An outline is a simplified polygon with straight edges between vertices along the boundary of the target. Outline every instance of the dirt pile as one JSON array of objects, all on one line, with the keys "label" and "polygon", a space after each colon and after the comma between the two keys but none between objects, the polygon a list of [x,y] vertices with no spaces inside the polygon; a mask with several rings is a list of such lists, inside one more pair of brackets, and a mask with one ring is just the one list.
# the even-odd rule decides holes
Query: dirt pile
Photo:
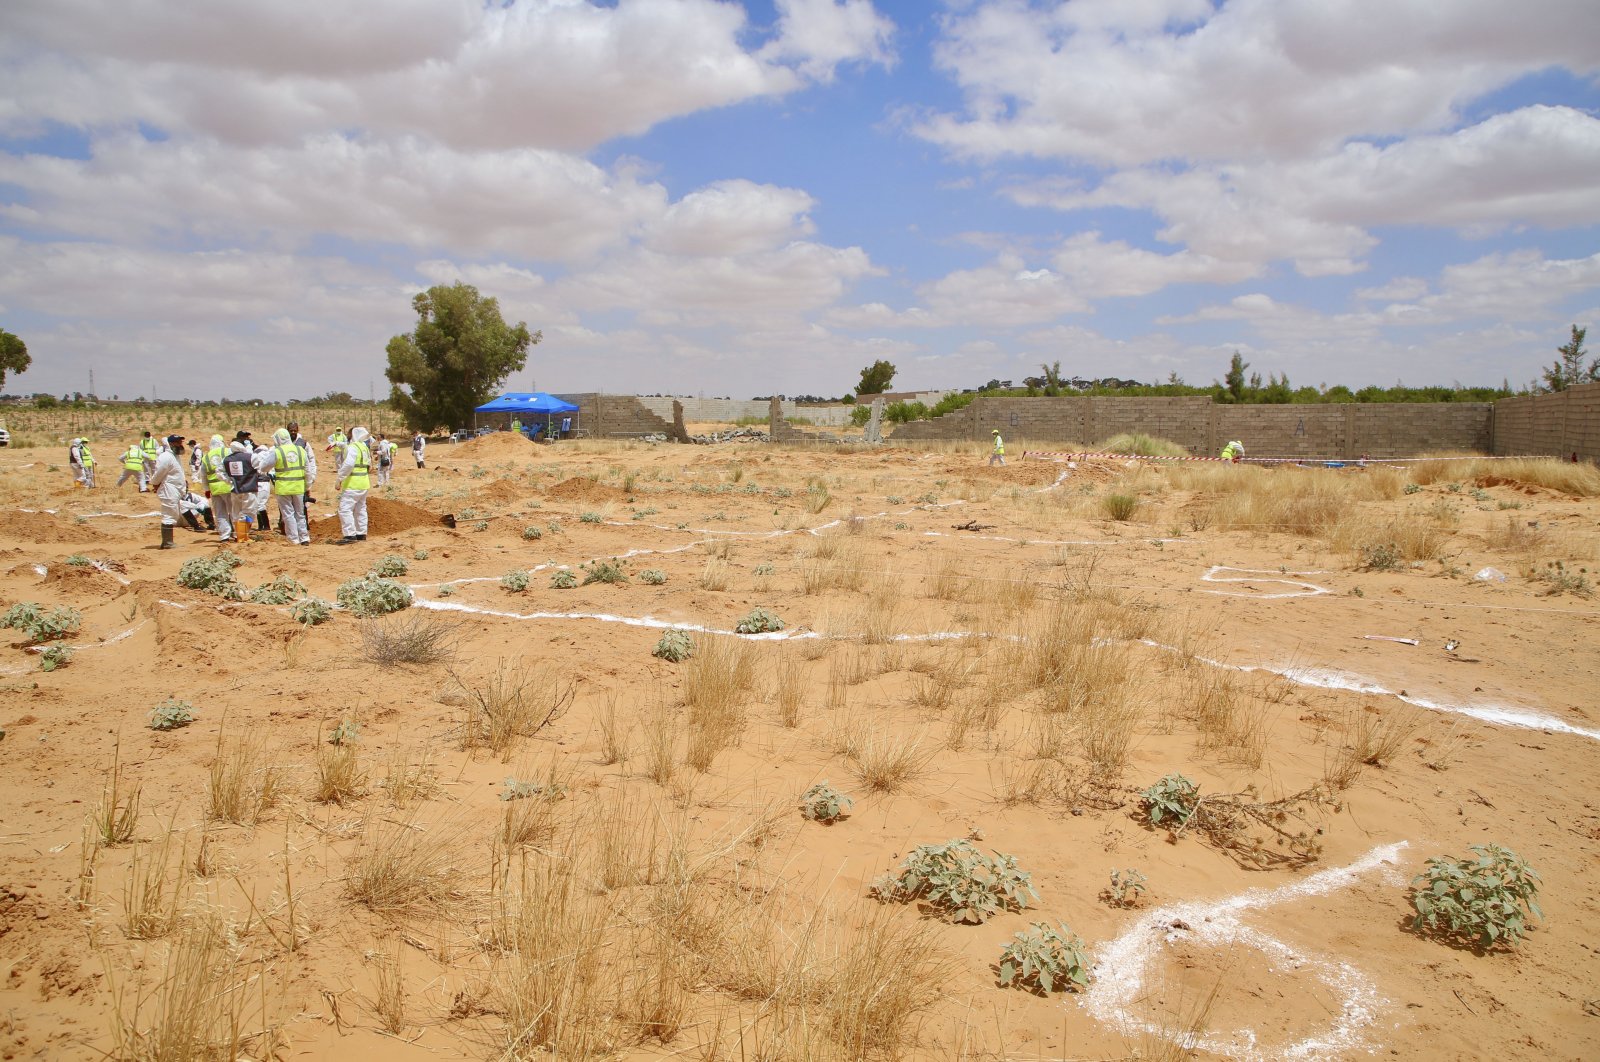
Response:
[{"label": "dirt pile", "polygon": [[563,481],[545,490],[545,496],[550,499],[573,502],[603,503],[624,501],[630,495],[618,488],[602,484],[584,477],[574,477]]},{"label": "dirt pile", "polygon": [[533,488],[515,481],[506,479],[500,479],[485,487],[476,489],[474,493],[486,501],[503,503],[510,502],[534,493]]},{"label": "dirt pile", "polygon": [[[418,527],[442,526],[444,522],[440,515],[403,502],[369,497],[367,504],[369,536],[385,536],[395,534]],[[339,518],[336,514],[312,521],[311,530],[314,538],[319,539],[339,536],[341,532]]]},{"label": "dirt pile", "polygon": [[534,454],[536,444],[519,433],[507,432],[497,432],[439,451],[440,455],[481,461],[514,457],[525,457]]},{"label": "dirt pile", "polygon": [[43,543],[84,542],[97,541],[102,537],[99,532],[86,525],[79,524],[70,518],[42,512],[13,511],[0,511],[0,537]]}]

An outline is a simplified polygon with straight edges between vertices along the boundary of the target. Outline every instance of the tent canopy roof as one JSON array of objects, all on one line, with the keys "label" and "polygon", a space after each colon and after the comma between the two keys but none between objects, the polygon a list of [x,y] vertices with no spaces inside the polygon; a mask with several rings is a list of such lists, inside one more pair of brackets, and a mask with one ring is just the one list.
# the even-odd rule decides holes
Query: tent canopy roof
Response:
[{"label": "tent canopy roof", "polygon": [[574,412],[578,410],[578,406],[542,392],[506,393],[476,408],[476,412],[503,412],[548,414],[555,413]]}]

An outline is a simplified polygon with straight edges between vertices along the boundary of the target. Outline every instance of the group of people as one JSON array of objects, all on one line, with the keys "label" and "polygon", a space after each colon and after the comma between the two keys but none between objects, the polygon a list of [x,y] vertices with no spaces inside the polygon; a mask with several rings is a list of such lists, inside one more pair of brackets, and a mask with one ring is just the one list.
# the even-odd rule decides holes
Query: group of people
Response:
[{"label": "group of people", "polygon": [[[218,433],[206,445],[173,433],[160,440],[147,431],[122,454],[123,473],[116,486],[136,478],[140,492],[155,492],[161,507],[161,549],[174,548],[173,533],[180,522],[201,533],[200,519],[225,542],[234,541],[253,524],[259,531],[270,532],[269,506],[276,501],[278,529],[290,543],[307,546],[311,541],[306,505],[316,503],[312,490],[319,474],[316,453],[300,433],[298,423],[292,422],[274,432],[271,443],[255,443],[249,430],[239,430],[229,443]],[[399,446],[381,434],[373,437],[364,426],[331,433],[323,452],[332,456],[341,532],[334,544],[343,545],[366,540],[368,527],[367,496],[371,486],[388,484]],[[94,458],[87,438],[73,438],[68,449],[75,487],[94,488]],[[411,441],[417,469],[424,468],[426,439],[419,431]],[[182,458],[189,453],[186,471]]]}]

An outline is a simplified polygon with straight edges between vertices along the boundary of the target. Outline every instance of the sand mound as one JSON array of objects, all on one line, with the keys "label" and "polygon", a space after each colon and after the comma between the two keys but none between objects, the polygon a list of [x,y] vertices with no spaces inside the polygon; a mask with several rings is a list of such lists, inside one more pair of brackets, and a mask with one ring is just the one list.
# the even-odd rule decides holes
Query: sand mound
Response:
[{"label": "sand mound", "polygon": [[43,512],[0,511],[0,537],[8,537],[33,542],[61,543],[66,542],[89,542],[99,540],[102,536],[91,527],[77,523],[71,519]]},{"label": "sand mound", "polygon": [[[402,502],[369,497],[367,504],[368,518],[368,535],[373,536],[391,535],[417,527],[443,525],[443,519],[440,515]],[[341,532],[337,514],[311,521],[312,536],[319,539],[339,536]]]},{"label": "sand mound", "polygon": [[441,456],[461,457],[479,460],[533,455],[536,445],[520,433],[497,432],[453,446],[447,451],[441,452]]},{"label": "sand mound", "polygon": [[944,471],[951,475],[957,475],[969,481],[988,481],[1030,486],[1047,484],[1056,479],[1065,466],[1049,462],[1028,462],[1002,466],[947,466]]},{"label": "sand mound", "polygon": [[545,496],[556,500],[600,503],[624,501],[629,495],[619,488],[604,485],[583,477],[576,477],[565,480],[545,490]]},{"label": "sand mound", "polygon": [[62,564],[49,564],[47,573],[42,582],[48,584],[55,584],[69,591],[78,591],[96,594],[101,596],[120,594],[124,587],[113,574],[92,567]]},{"label": "sand mound", "polygon": [[501,479],[485,487],[479,488],[473,492],[485,500],[495,502],[509,502],[533,493],[532,489],[527,486],[511,480]]}]

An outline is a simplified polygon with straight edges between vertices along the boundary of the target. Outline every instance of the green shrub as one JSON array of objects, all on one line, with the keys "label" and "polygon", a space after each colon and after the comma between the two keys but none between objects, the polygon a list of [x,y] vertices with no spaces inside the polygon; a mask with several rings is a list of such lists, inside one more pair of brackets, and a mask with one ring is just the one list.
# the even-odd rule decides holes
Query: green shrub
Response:
[{"label": "green shrub", "polygon": [[785,627],[784,621],[775,614],[765,608],[756,607],[735,626],[735,632],[743,634],[753,634],[780,631]]},{"label": "green shrub", "polygon": [[478,520],[473,525],[474,532],[486,532],[489,528],[490,525],[488,520]]},{"label": "green shrub", "polygon": [[67,646],[55,645],[44,649],[40,656],[40,671],[51,672],[59,668],[67,666],[73,654],[73,649]]},{"label": "green shrub", "polygon": [[409,567],[406,559],[398,554],[387,554],[378,560],[368,574],[382,578],[396,578],[406,575]]},{"label": "green shrub", "polygon": [[306,587],[290,576],[281,574],[271,582],[258,586],[249,593],[249,600],[254,603],[269,605],[285,605],[305,596],[307,592]]},{"label": "green shrub", "polygon": [[319,598],[313,597],[306,597],[291,607],[290,614],[292,619],[308,627],[318,625],[326,621],[331,615],[331,609],[327,602]]},{"label": "green shrub", "polygon": [[1512,850],[1493,844],[1468,846],[1477,857],[1459,860],[1446,856],[1427,859],[1427,869],[1413,880],[1411,900],[1417,913],[1412,924],[1417,931],[1443,940],[1458,939],[1470,941],[1481,953],[1502,944],[1515,946],[1529,930],[1527,915],[1544,918],[1536,898],[1541,879],[1537,873]]},{"label": "green shrub", "polygon": [[425,549],[418,549],[414,551],[412,559],[418,561],[423,561],[429,559],[429,551]]},{"label": "green shrub", "polygon": [[580,584],[574,573],[567,569],[558,569],[553,574],[551,580],[551,587],[555,589],[568,589],[575,588]]},{"label": "green shrub", "polygon": [[359,740],[362,725],[356,720],[344,719],[329,732],[327,743],[334,746],[343,746],[353,744]]},{"label": "green shrub", "polygon": [[663,634],[652,652],[653,656],[675,663],[681,662],[693,655],[694,649],[693,639],[687,631],[679,630],[668,630]]},{"label": "green shrub", "polygon": [[522,539],[529,541],[537,540],[542,538],[543,532],[541,528],[535,525],[524,526],[521,532]]},{"label": "green shrub", "polygon": [[1409,495],[1419,493],[1424,489],[1421,485],[1414,483],[1406,483],[1402,489],[1404,494]]},{"label": "green shrub", "polygon": [[552,802],[564,798],[566,791],[564,786],[560,784],[547,785],[539,782],[518,780],[514,777],[507,777],[504,781],[499,797],[502,801],[512,801],[539,797]]},{"label": "green shrub", "polygon": [[207,558],[199,557],[185,561],[178,572],[177,581],[181,586],[214,594],[229,600],[245,600],[249,593],[236,580],[232,572],[243,562],[229,550],[223,550]]},{"label": "green shrub", "polygon": [[657,569],[647,569],[639,573],[639,578],[642,583],[653,585],[661,585],[667,582],[667,576],[665,572]]},{"label": "green shrub", "polygon": [[1165,821],[1170,820],[1181,826],[1192,816],[1199,803],[1199,790],[1195,783],[1180,774],[1169,774],[1139,794],[1152,826],[1159,826]]},{"label": "green shrub", "polygon": [[587,511],[581,514],[579,518],[582,523],[592,523],[597,524],[602,522],[602,518],[598,512]]},{"label": "green shrub", "polygon": [[1139,505],[1139,499],[1135,496],[1119,493],[1109,494],[1102,498],[1102,508],[1106,516],[1115,521],[1126,521],[1132,518]]},{"label": "green shrub", "polygon": [[922,901],[929,909],[952,922],[980,924],[1001,911],[1021,911],[1039,897],[1031,884],[1031,876],[1018,868],[1014,857],[997,852],[987,857],[967,840],[954,840],[946,843],[919,846],[905,858],[899,875],[885,875],[870,887],[874,896],[884,902]]},{"label": "green shrub", "polygon": [[170,698],[155,707],[150,714],[149,728],[163,731],[181,728],[190,724],[196,719],[192,705],[188,702]]},{"label": "green shrub", "polygon": [[1129,908],[1136,906],[1148,891],[1146,877],[1136,869],[1129,868],[1121,870],[1113,869],[1110,874],[1110,887],[1101,895],[1107,902],[1116,907]]},{"label": "green shrub", "polygon": [[0,626],[18,630],[27,635],[29,645],[60,639],[77,632],[81,627],[81,613],[69,607],[58,606],[47,609],[33,602],[21,602],[11,607],[0,619]]},{"label": "green shrub", "polygon": [[454,586],[450,584],[444,584],[439,587],[437,593],[439,597],[446,598],[454,595],[456,591]]},{"label": "green shrub", "polygon": [[81,554],[73,554],[66,558],[65,563],[70,566],[81,567],[93,567],[94,563],[92,559],[85,555]]},{"label": "green shrub", "polygon": [[1375,571],[1397,571],[1405,568],[1405,559],[1402,551],[1395,543],[1367,543],[1358,548],[1362,558],[1361,566],[1364,570]]},{"label": "green shrub", "polygon": [[801,797],[799,808],[804,819],[829,824],[848,816],[853,804],[853,800],[837,791],[824,781],[810,787]]},{"label": "green shrub", "polygon": [[388,579],[369,575],[361,578],[350,580],[340,585],[336,592],[336,600],[340,606],[361,617],[377,616],[398,611],[409,607],[412,601],[412,592],[403,585]]},{"label": "green shrub", "polygon": [[585,573],[582,583],[586,585],[597,582],[612,584],[627,582],[628,578],[622,568],[621,564],[615,560],[605,561],[596,560],[592,563],[580,566]]},{"label": "green shrub", "polygon": [[500,579],[500,584],[502,588],[510,592],[517,593],[525,592],[529,586],[530,574],[525,570],[517,569],[505,573]]},{"label": "green shrub", "polygon": [[1031,990],[1038,994],[1047,995],[1057,991],[1073,991],[1087,988],[1089,981],[1089,963],[1082,940],[1062,922],[1059,932],[1046,923],[1034,922],[1027,931],[1016,933],[1012,941],[1003,948],[998,964],[999,984],[1005,987],[1015,986]]},{"label": "green shrub", "polygon": [[763,578],[773,576],[776,571],[775,566],[769,563],[764,563],[756,566],[753,571],[754,576]]}]

